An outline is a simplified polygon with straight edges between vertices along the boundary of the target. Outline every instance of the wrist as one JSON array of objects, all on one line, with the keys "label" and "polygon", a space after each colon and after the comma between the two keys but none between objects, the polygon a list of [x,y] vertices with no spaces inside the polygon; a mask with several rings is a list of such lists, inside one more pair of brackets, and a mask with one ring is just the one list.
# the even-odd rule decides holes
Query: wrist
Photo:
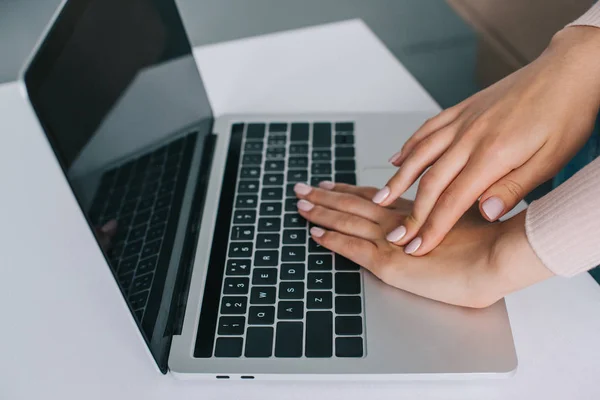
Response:
[{"label": "wrist", "polygon": [[546,268],[533,249],[528,241],[525,229],[525,222],[526,210],[511,219],[501,222],[498,231],[498,233],[490,259],[499,288],[502,292],[502,296],[519,290],[554,276],[552,272]]}]

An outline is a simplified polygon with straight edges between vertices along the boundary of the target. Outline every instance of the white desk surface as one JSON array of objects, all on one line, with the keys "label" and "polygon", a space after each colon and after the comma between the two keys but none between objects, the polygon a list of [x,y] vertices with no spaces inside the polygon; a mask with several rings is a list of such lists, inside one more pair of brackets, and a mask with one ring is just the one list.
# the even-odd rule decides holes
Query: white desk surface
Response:
[{"label": "white desk surface", "polygon": [[[0,201],[11,207],[28,207],[20,213],[18,209],[0,213],[6,225],[0,233],[0,314],[6,319],[0,332],[0,398],[9,400],[47,398],[101,400],[140,399],[325,399],[591,399],[600,397],[600,288],[587,273],[569,280],[556,278],[511,296],[507,300],[519,361],[519,369],[513,378],[492,381],[365,383],[227,381],[183,382],[158,374],[145,351],[102,258],[73,202],[57,168],[35,122],[31,120],[17,128],[30,139],[36,138],[37,168],[29,160],[15,177],[5,163],[0,170],[0,178],[16,194]],[[439,107],[362,22],[351,21],[336,24],[267,36],[196,49],[196,55],[215,113],[368,112],[422,110],[435,112]],[[0,111],[9,104],[2,92],[19,93],[17,85],[0,86]],[[0,159],[18,162],[15,156],[0,143]],[[38,176],[38,186],[24,188],[21,180]],[[78,226],[56,235],[58,224]],[[24,144],[11,139],[14,148]],[[24,112],[18,116],[31,118],[30,113]],[[36,248],[36,240],[47,244]]]}]

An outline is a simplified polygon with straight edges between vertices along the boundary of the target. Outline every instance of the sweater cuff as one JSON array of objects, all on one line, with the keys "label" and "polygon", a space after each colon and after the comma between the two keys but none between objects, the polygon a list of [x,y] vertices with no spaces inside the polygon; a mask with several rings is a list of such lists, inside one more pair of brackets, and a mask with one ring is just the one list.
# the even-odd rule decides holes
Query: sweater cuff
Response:
[{"label": "sweater cuff", "polygon": [[526,216],[526,233],[531,246],[544,265],[556,275],[567,276],[572,276],[590,269],[600,264],[600,158],[598,158],[550,193],[529,206]]},{"label": "sweater cuff", "polygon": [[576,20],[566,26],[582,26],[580,25],[589,26],[600,27],[600,1],[591,7],[588,11]]}]

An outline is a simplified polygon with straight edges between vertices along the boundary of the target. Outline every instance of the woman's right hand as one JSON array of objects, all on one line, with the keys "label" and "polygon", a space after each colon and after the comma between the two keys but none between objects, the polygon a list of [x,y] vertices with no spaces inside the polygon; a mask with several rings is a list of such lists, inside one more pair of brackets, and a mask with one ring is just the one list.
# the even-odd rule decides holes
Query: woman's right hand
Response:
[{"label": "woman's right hand", "polygon": [[436,247],[465,212],[479,199],[480,213],[490,221],[494,221],[509,211],[530,191],[556,174],[576,153],[589,137],[600,105],[600,29],[589,27],[569,27],[557,34],[548,48],[537,60],[501,81],[431,119],[418,130],[405,145],[400,153],[390,161],[400,168],[383,189],[372,200],[383,206],[390,205],[405,192],[428,167],[420,182],[412,214],[388,237],[390,241],[406,248],[407,253],[420,256],[427,253]]}]

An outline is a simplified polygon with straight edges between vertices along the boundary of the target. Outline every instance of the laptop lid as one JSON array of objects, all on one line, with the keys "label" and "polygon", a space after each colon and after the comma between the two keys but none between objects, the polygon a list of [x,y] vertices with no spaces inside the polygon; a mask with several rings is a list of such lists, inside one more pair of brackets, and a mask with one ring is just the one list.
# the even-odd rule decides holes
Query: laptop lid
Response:
[{"label": "laptop lid", "polygon": [[[162,141],[190,126],[199,128],[197,141],[211,136],[212,113],[204,87],[192,54],[192,50],[174,0],[70,0],[65,2],[25,72],[25,84],[32,105],[86,217],[90,221],[79,185],[73,183],[111,163]],[[170,344],[152,345],[152,331],[139,323],[140,329],[161,371],[166,372],[167,368],[165,355]],[[200,165],[210,165],[210,157],[205,153]],[[166,326],[165,335],[172,331]],[[170,322],[174,318],[162,318]]]}]

